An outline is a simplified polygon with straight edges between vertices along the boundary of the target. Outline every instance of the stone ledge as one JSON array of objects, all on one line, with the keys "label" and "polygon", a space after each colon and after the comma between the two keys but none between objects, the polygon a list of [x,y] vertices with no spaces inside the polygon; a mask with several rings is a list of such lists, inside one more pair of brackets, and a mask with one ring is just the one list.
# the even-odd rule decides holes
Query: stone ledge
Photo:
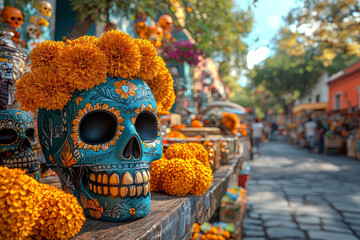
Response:
[{"label": "stone ledge", "polygon": [[219,205],[222,197],[226,192],[231,176],[235,171],[241,159],[234,159],[227,164],[222,166],[214,172],[214,181],[207,193],[200,197],[191,196],[177,197],[166,194],[158,193],[152,193],[150,213],[145,217],[132,222],[122,223],[105,222],[88,219],[87,218],[79,234],[72,239],[82,239],[86,240],[95,239],[124,239],[128,240],[133,239],[187,239],[192,236],[189,233],[194,222],[202,223],[210,219]]}]

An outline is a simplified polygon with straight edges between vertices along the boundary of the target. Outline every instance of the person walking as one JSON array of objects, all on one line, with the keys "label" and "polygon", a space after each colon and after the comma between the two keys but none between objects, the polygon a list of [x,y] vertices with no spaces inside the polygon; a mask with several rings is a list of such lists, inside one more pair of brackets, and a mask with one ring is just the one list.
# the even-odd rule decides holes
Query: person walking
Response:
[{"label": "person walking", "polygon": [[255,122],[251,125],[252,135],[252,146],[254,150],[254,153],[259,154],[260,154],[259,150],[262,136],[263,134],[264,126],[261,122],[259,117],[255,117]]},{"label": "person walking", "polygon": [[324,137],[326,130],[323,124],[322,125],[322,121],[318,120],[317,124],[318,140],[318,152],[319,154],[324,152]]},{"label": "person walking", "polygon": [[304,126],[305,130],[305,134],[308,147],[308,151],[311,152],[312,152],[315,142],[315,136],[317,125],[312,119],[311,115],[305,123]]}]

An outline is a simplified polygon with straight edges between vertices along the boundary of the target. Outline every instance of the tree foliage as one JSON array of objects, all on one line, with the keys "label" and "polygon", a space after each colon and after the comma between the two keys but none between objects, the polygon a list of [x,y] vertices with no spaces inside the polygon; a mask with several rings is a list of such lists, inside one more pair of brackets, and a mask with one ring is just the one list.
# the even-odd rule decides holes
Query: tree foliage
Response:
[{"label": "tree foliage", "polygon": [[360,16],[360,0],[304,0],[302,6],[291,11],[286,18],[288,28],[283,29],[283,33],[288,36],[282,39],[280,46],[288,52],[288,54],[296,56],[303,56],[308,48],[316,47],[320,50],[314,58],[322,62],[326,67],[331,65],[336,56],[340,54],[354,55],[360,58],[360,30],[359,26]]},{"label": "tree foliage", "polygon": [[232,1],[227,1],[217,0],[213,1],[201,0],[196,1],[192,0],[184,0],[180,1],[170,0],[161,0],[158,5],[162,8],[164,12],[175,18],[176,9],[172,6],[175,1],[184,9],[186,14],[185,25],[181,26],[181,23],[175,21],[175,25],[179,26],[189,32],[196,44],[197,48],[201,50],[207,57],[211,57],[222,62],[231,62],[232,67],[245,67],[246,62],[247,46],[242,39],[247,36],[252,29],[253,19],[252,13],[248,11],[243,11],[236,9],[236,4]]}]

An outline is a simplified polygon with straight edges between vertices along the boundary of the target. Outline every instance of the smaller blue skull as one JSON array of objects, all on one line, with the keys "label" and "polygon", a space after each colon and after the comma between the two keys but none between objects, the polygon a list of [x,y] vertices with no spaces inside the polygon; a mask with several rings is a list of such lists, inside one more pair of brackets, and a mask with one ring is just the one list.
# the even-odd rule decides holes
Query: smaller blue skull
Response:
[{"label": "smaller blue skull", "polygon": [[10,168],[18,168],[25,169],[27,174],[33,177],[38,181],[40,177],[39,170],[39,164],[37,160],[36,153],[37,142],[35,136],[35,125],[34,121],[27,112],[15,109],[10,109],[6,110],[0,110],[0,165]]}]

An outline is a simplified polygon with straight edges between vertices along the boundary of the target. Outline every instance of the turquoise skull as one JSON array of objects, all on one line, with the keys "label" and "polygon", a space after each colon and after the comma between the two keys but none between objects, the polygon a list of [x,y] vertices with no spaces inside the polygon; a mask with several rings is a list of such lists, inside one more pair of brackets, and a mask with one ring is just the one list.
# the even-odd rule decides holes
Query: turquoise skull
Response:
[{"label": "turquoise skull", "polygon": [[150,200],[149,171],[151,162],[160,158],[162,153],[158,114],[154,96],[146,83],[139,79],[130,80],[121,78],[108,77],[106,82],[87,90],[75,91],[71,99],[63,110],[50,110],[40,109],[38,117],[39,140],[48,164],[57,174],[62,185],[63,189],[75,195],[84,209],[85,215],[89,218],[107,221],[125,221],[134,220],[145,216],[150,211]]},{"label": "turquoise skull", "polygon": [[18,168],[26,170],[26,173],[38,180],[40,179],[39,168],[39,163],[36,155],[37,142],[35,136],[35,125],[34,121],[27,112],[15,109],[10,109],[6,110],[0,110],[0,165],[10,168]]}]

